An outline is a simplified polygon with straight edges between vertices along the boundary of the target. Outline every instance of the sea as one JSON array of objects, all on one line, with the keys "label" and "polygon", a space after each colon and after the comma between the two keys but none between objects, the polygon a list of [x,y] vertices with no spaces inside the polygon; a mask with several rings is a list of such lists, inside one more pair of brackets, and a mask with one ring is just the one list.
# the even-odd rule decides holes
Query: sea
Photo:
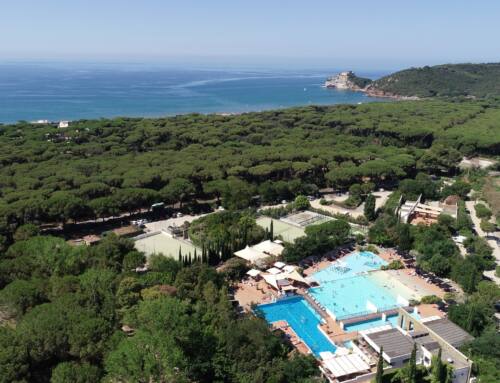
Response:
[{"label": "sea", "polygon": [[[322,84],[328,76],[338,73],[340,69],[323,70],[297,69],[248,69],[186,68],[155,64],[49,63],[24,63],[0,63],[0,123],[13,123],[19,121],[47,120],[51,121],[108,118],[121,116],[136,117],[157,117],[193,113],[236,113],[259,111],[305,105],[354,104],[387,100],[370,97],[358,92],[322,88]],[[368,71],[355,72],[359,75],[372,78],[379,78],[387,73]]]}]

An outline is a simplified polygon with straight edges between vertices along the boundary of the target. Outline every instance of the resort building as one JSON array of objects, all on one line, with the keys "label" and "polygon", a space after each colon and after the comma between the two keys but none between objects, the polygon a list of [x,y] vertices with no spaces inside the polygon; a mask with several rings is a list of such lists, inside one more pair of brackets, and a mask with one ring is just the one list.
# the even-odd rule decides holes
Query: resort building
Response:
[{"label": "resort building", "polygon": [[246,246],[245,248],[234,253],[234,255],[247,261],[252,264],[257,264],[271,257],[279,257],[284,249],[284,247],[281,241],[277,240],[275,241],[267,240],[253,246]]},{"label": "resort building", "polygon": [[458,212],[458,204],[459,196],[450,196],[445,199],[443,203],[439,202],[421,203],[421,194],[416,201],[410,201],[408,200],[402,203],[402,198],[400,198],[400,202],[396,211],[402,223],[410,223],[414,225],[420,224],[429,225],[437,223],[438,219],[441,214],[449,215],[456,219]]},{"label": "resort building", "polygon": [[453,367],[453,383],[468,383],[470,375],[472,362],[456,348],[472,340],[472,336],[447,319],[436,317],[419,320],[403,309],[399,309],[398,324],[395,328],[377,330],[373,329],[359,332],[362,338],[377,354],[383,347],[383,359],[394,368],[399,368],[409,361],[414,345],[417,350],[417,363],[430,368],[433,359],[441,349],[441,360]]},{"label": "resort building", "polygon": [[393,259],[388,253],[378,255],[368,251],[353,251],[348,253],[339,253],[332,261],[325,259],[303,271],[297,267],[278,261],[266,270],[251,269],[248,273],[249,279],[241,282],[235,295],[242,306],[261,313],[273,329],[282,331],[299,352],[314,355],[317,359],[324,377],[333,383],[355,383],[368,381],[374,378],[381,348],[388,369],[403,367],[410,358],[414,347],[417,348],[417,362],[429,367],[441,349],[441,359],[453,368],[453,383],[466,383],[470,376],[471,362],[457,349],[473,338],[466,332],[445,318],[443,314],[436,305],[409,306],[411,301],[419,301],[423,296],[444,294],[440,287],[420,277],[409,269],[395,270],[380,270]]}]

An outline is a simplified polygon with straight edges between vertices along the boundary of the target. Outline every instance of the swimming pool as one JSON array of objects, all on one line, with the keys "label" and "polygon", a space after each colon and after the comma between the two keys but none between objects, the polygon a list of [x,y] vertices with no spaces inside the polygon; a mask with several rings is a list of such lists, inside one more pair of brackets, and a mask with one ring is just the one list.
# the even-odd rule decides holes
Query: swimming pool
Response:
[{"label": "swimming pool", "polygon": [[303,340],[311,350],[315,356],[319,356],[319,353],[325,351],[335,352],[336,346],[319,330],[318,326],[321,322],[321,318],[317,313],[307,302],[303,297],[295,297],[278,301],[274,303],[259,305],[257,308],[264,316],[268,323],[275,322],[281,320],[285,320],[292,328],[299,338]]},{"label": "swimming pool", "polygon": [[374,253],[367,251],[356,252],[346,256],[336,261],[326,268],[313,274],[314,279],[318,281],[319,283],[353,277],[361,273],[380,269],[382,265],[387,265],[387,262]]},{"label": "swimming pool", "polygon": [[319,287],[310,288],[308,292],[319,304],[327,309],[339,320],[371,312],[387,310],[401,306],[401,300],[398,301],[398,294],[392,286],[379,278],[375,278],[367,272],[377,270],[388,263],[372,252],[357,252],[345,257],[326,268],[312,275],[315,280],[319,282]]}]

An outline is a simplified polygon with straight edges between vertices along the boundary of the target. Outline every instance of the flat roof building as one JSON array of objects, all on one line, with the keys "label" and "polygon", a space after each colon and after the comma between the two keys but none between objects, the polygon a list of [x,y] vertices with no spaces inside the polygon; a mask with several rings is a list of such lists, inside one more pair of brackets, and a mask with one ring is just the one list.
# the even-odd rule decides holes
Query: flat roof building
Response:
[{"label": "flat roof building", "polygon": [[441,360],[453,367],[453,383],[468,383],[470,375],[472,362],[456,348],[474,339],[472,336],[455,324],[445,318],[434,319],[427,321],[416,319],[403,309],[399,309],[398,328],[384,329],[377,331],[360,331],[361,336],[378,354],[383,347],[383,359],[394,368],[402,367],[410,358],[413,348],[416,346],[418,363],[430,368],[433,357],[437,356],[441,349]]}]

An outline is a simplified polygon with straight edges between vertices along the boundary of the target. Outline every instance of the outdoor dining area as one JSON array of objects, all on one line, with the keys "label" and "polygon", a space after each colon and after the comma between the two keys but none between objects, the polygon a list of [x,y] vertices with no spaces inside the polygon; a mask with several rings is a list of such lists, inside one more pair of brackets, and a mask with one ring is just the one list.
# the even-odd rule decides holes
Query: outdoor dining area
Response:
[{"label": "outdoor dining area", "polygon": [[267,285],[281,296],[293,295],[299,288],[308,288],[315,282],[309,278],[303,277],[299,271],[297,266],[289,265],[280,261],[276,261],[272,267],[264,271],[256,269],[252,269],[247,272],[248,277],[257,282],[263,280]]}]

